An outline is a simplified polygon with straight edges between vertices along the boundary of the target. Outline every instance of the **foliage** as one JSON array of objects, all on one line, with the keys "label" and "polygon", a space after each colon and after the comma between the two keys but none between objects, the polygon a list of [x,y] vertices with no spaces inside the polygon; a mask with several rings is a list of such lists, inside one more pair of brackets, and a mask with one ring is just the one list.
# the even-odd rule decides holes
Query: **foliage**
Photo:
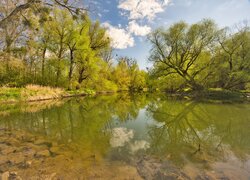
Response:
[{"label": "foliage", "polygon": [[[52,6],[49,8],[44,6],[44,11],[37,13],[33,12],[32,9],[25,11],[22,17],[18,18],[18,14],[12,23],[7,23],[6,26],[0,27],[0,33],[2,33],[0,40],[2,42],[0,60],[0,85],[4,85],[16,87],[23,87],[28,84],[37,84],[47,86],[66,88],[70,90],[83,89],[91,89],[95,91],[110,91],[142,89],[146,85],[144,80],[145,72],[140,71],[135,61],[132,67],[124,67],[128,65],[120,61],[116,67],[111,61],[112,57],[112,49],[110,43],[110,38],[107,36],[106,29],[102,27],[98,21],[92,21],[86,13],[78,16],[74,13],[74,17],[67,9],[60,8],[56,6]],[[8,34],[4,33],[10,28],[14,29]],[[30,17],[24,22],[21,20],[26,16]],[[39,4],[39,8],[43,8],[43,4]],[[0,9],[4,13],[6,9]],[[16,7],[12,3],[11,7]],[[22,38],[24,33],[26,38]]]},{"label": "foliage", "polygon": [[[0,19],[0,86],[17,87],[24,87],[29,84],[36,84],[44,86],[58,87],[74,91],[89,89],[93,91],[141,91],[146,89],[153,90],[162,90],[170,92],[179,92],[188,89],[196,91],[202,91],[211,88],[220,88],[232,91],[239,90],[245,91],[249,90],[250,76],[250,29],[245,23],[235,29],[224,28],[220,30],[212,20],[205,19],[197,23],[190,25],[182,21],[173,24],[168,29],[158,28],[147,37],[152,45],[149,59],[154,66],[146,71],[140,70],[136,60],[126,57],[120,57],[114,62],[111,38],[107,34],[105,28],[101,26],[100,22],[91,20],[87,12],[78,12],[77,8],[60,1],[50,1],[50,5],[33,1],[24,1],[25,8],[21,10],[16,0],[11,1],[3,0],[0,4],[0,12],[2,19]],[[11,15],[12,9],[22,13],[15,13]],[[6,22],[6,18],[11,18],[10,22]],[[37,8],[32,8],[34,4]]]},{"label": "foliage", "polygon": [[149,35],[149,39],[152,45],[150,60],[154,63],[153,67],[150,71],[151,77],[157,79],[156,84],[162,89],[170,91],[176,91],[185,89],[187,87],[193,90],[202,90],[210,88],[220,88],[232,90],[245,90],[250,80],[249,72],[250,64],[250,55],[249,51],[250,43],[250,31],[248,26],[244,26],[240,28],[232,33],[230,33],[228,28],[223,29],[219,29],[213,21],[209,20],[204,20],[195,24],[189,25],[184,22],[175,23],[166,30],[162,28],[157,29]]}]

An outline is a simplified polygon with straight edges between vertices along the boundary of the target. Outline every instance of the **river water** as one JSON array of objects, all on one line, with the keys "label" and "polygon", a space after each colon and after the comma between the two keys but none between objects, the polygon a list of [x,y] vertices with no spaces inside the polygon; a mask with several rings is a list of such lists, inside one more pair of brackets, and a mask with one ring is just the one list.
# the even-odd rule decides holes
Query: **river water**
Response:
[{"label": "river water", "polygon": [[[11,148],[16,150],[0,154],[0,173],[15,171],[14,176],[25,178],[32,176],[42,178],[41,173],[52,178],[66,179],[69,174],[75,178],[100,179],[202,179],[250,179],[250,103],[197,102],[188,100],[180,100],[163,95],[135,94],[131,95],[123,93],[113,95],[90,97],[68,99],[60,101],[20,104],[0,105],[0,119],[1,137],[0,150]],[[17,152],[21,160],[17,162],[11,160]],[[25,155],[27,149],[33,149],[31,155]],[[27,167],[22,164],[28,162]]]}]

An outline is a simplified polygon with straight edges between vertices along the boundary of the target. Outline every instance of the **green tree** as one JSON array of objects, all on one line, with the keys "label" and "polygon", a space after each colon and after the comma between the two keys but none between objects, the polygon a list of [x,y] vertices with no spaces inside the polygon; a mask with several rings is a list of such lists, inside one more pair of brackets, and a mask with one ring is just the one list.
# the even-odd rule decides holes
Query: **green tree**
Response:
[{"label": "green tree", "polygon": [[217,58],[219,58],[222,64],[220,76],[219,78],[220,84],[223,88],[230,89],[244,89],[246,84],[250,81],[249,71],[250,69],[250,54],[248,50],[250,47],[250,34],[249,27],[247,26],[242,27],[244,28],[239,28],[237,32],[233,33],[230,33],[230,29],[228,28],[222,29],[220,35],[218,39],[220,46],[220,47],[217,53]]},{"label": "green tree", "polygon": [[154,63],[154,72],[160,76],[167,76],[172,74],[176,74],[185,80],[186,84],[194,90],[199,90],[204,88],[203,85],[197,82],[197,76],[207,68],[211,64],[210,60],[205,63],[201,62],[202,58],[202,54],[206,53],[210,51],[209,49],[213,47],[216,37],[217,33],[217,28],[214,22],[210,20],[204,20],[196,24],[190,26],[184,22],[180,22],[173,25],[167,30],[162,29],[158,29],[149,35],[149,39],[152,45],[150,60]]}]

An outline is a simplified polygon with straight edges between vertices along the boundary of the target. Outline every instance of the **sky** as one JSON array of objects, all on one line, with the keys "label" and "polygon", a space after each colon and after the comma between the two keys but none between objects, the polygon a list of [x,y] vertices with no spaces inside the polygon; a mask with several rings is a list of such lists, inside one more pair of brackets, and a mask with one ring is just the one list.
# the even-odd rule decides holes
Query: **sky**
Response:
[{"label": "sky", "polygon": [[88,0],[84,3],[88,3],[93,12],[91,15],[93,19],[99,19],[103,27],[107,28],[107,32],[112,40],[112,45],[115,50],[115,55],[122,56],[127,56],[136,59],[141,69],[145,69],[152,65],[147,61],[150,50],[150,44],[147,40],[147,35],[155,29],[159,27],[167,27],[176,22],[182,20],[188,23],[195,23],[205,18],[213,19],[221,28],[226,26],[231,27],[238,23],[245,21],[250,21],[250,0]]}]

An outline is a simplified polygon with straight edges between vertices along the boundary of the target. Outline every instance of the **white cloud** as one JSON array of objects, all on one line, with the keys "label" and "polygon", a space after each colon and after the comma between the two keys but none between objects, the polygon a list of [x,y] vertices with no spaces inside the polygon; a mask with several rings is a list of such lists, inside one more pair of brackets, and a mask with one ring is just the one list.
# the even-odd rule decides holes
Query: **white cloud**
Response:
[{"label": "white cloud", "polygon": [[135,22],[137,21],[131,21],[130,23],[129,21],[129,26],[128,28],[130,33],[132,33],[137,36],[145,36],[151,32],[151,27],[147,26],[148,25],[140,26],[140,25]]},{"label": "white cloud", "polygon": [[155,18],[156,14],[163,12],[165,7],[170,3],[170,0],[120,0],[119,3],[118,8],[119,8],[128,12],[129,14],[129,19],[143,19],[145,18],[149,20],[153,20]]},{"label": "white cloud", "polygon": [[126,31],[127,30],[120,28],[122,27],[115,27],[106,22],[107,23],[103,23],[103,25],[106,29],[107,27],[107,32],[109,36],[112,40],[112,47],[118,49],[125,49],[129,47],[133,47],[135,44],[134,39],[131,35],[130,32]]}]

